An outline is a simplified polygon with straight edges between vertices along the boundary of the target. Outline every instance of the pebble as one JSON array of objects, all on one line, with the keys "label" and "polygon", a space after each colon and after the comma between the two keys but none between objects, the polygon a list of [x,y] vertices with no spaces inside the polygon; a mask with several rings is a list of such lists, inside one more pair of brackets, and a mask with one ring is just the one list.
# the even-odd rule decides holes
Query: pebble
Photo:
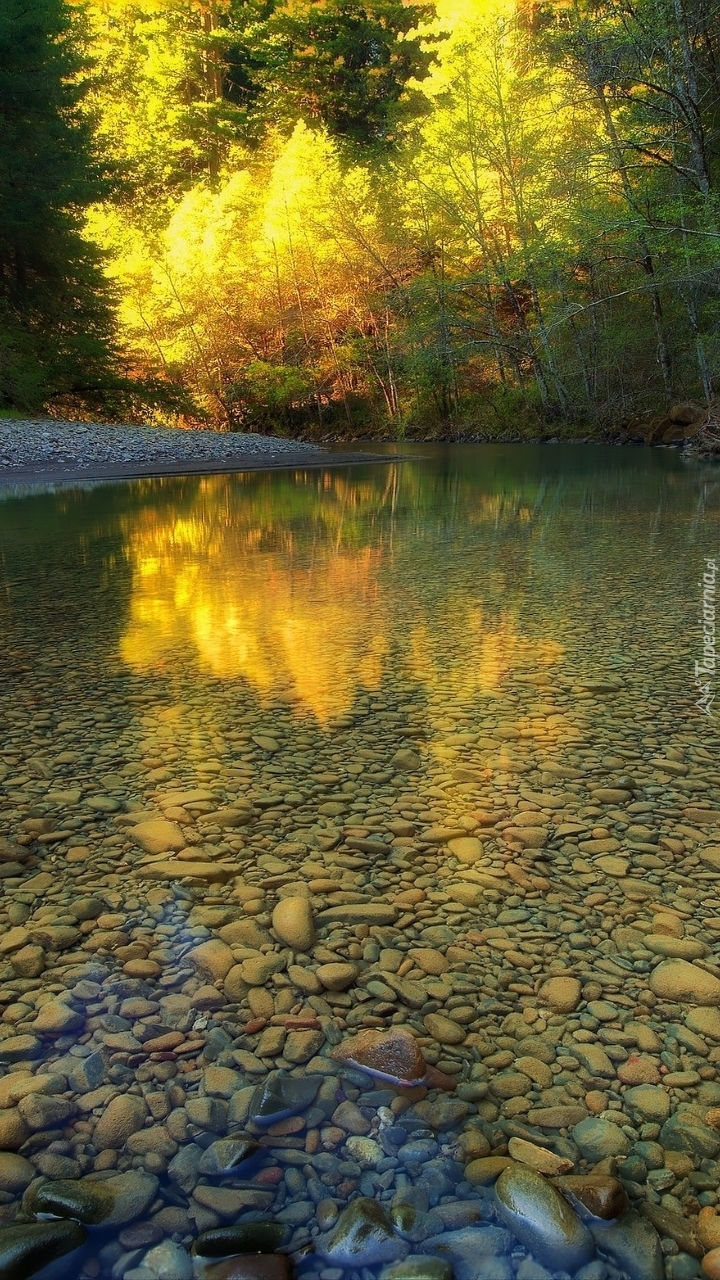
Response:
[{"label": "pebble", "polygon": [[322,1256],[335,1265],[357,1269],[397,1259],[405,1250],[403,1241],[395,1232],[392,1224],[379,1202],[365,1197],[360,1197],[352,1202],[340,1215],[334,1229],[316,1245]]},{"label": "pebble", "polygon": [[573,1272],[592,1259],[595,1249],[591,1235],[561,1194],[535,1170],[520,1164],[513,1164],[501,1173],[495,1185],[496,1204],[499,1215],[517,1238],[542,1262],[560,1270]]},{"label": "pebble", "polygon": [[295,951],[308,952],[314,944],[316,937],[312,908],[309,900],[304,897],[289,897],[281,900],[274,909],[272,916],[272,926],[281,942]]}]

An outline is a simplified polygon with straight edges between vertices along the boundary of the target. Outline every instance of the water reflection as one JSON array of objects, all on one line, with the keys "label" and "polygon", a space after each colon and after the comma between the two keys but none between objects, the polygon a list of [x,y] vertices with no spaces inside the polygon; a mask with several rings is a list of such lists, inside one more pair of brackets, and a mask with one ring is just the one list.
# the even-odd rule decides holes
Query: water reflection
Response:
[{"label": "water reflection", "polygon": [[[416,476],[393,464],[375,483],[327,472],[319,484],[305,478],[275,489],[271,506],[267,492],[222,476],[202,480],[189,512],[154,503],[121,519],[131,577],[130,608],[119,645],[122,658],[135,673],[161,672],[179,651],[191,648],[202,670],[222,679],[244,678],[260,694],[288,693],[321,721],[349,711],[358,692],[379,689],[393,646],[429,691],[442,676],[460,699],[497,689],[513,663],[524,657],[548,664],[560,659],[562,644],[550,638],[529,640],[520,627],[522,583],[506,584],[502,571],[489,585],[486,552],[517,524],[532,532],[533,515],[520,486],[504,494],[454,490],[452,516],[459,555],[473,553],[468,534],[483,554],[470,591],[450,573],[441,584],[432,583],[434,538],[426,523],[438,493],[425,494],[427,512],[419,508]],[[492,599],[489,608],[480,603],[488,585]],[[452,557],[446,529],[440,535]]]}]

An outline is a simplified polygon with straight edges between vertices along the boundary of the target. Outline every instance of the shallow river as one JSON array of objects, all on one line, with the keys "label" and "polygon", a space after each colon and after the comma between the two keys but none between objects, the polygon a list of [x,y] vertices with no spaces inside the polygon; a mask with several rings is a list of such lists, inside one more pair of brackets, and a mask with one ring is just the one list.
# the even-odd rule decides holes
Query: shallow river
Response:
[{"label": "shallow river", "polygon": [[716,672],[695,678],[709,644],[720,550],[720,472],[665,451],[549,446],[417,448],[423,459],[350,468],[102,485],[0,500],[0,797],[0,1277],[52,1276],[132,1280],[377,1280],[666,1280],[720,1274],[720,1050],[720,763]]}]

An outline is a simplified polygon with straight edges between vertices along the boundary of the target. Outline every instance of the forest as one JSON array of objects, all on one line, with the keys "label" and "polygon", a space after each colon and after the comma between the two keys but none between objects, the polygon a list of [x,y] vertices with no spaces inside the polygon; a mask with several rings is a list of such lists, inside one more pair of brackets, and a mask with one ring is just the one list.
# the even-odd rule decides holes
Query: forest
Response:
[{"label": "forest", "polygon": [[194,425],[318,437],[599,434],[685,399],[711,404],[720,377],[720,12],[716,0],[122,0],[0,0],[0,412]]}]

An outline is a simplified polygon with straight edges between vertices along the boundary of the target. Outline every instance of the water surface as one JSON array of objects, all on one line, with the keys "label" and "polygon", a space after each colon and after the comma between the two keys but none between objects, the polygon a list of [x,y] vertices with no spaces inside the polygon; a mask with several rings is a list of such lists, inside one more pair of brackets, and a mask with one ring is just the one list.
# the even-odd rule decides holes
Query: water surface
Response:
[{"label": "water surface", "polygon": [[[691,1278],[713,1237],[720,1154],[720,966],[720,776],[717,719],[702,713],[693,664],[702,657],[702,575],[720,554],[718,472],[669,452],[581,446],[421,446],[425,458],[361,467],[95,485],[0,502],[3,645],[0,866],[0,1224],[31,1220],[40,1178],[107,1183],[134,1169],[136,1205],[118,1226],[96,1227],[62,1274],[141,1279],[192,1272],[185,1246],[214,1226],[271,1219],[283,1225],[274,1247],[308,1276],[376,1278],[405,1254],[444,1257],[458,1280],[474,1280],[481,1250],[484,1280],[543,1280],[546,1274]],[[540,1224],[559,1210],[539,1202],[514,1215],[495,1198],[491,1165],[516,1140],[514,1159],[600,1174],[614,1199],[611,1226],[578,1203],[549,1246]],[[337,1061],[348,1036],[402,1026],[416,1037],[426,1064],[444,1073],[409,1092]],[[277,1078],[288,1098],[304,1076],[317,1079],[316,1100],[275,1125],[255,1124],[258,1085]],[[287,897],[309,900],[317,937],[308,945],[272,930],[274,906]],[[369,1197],[386,1213],[365,1245],[347,1243],[348,1206]],[[248,1132],[261,1144],[254,1160],[223,1173],[215,1142]],[[391,1274],[441,1280],[426,1262]],[[160,818],[175,825],[153,838],[140,825]]]}]

